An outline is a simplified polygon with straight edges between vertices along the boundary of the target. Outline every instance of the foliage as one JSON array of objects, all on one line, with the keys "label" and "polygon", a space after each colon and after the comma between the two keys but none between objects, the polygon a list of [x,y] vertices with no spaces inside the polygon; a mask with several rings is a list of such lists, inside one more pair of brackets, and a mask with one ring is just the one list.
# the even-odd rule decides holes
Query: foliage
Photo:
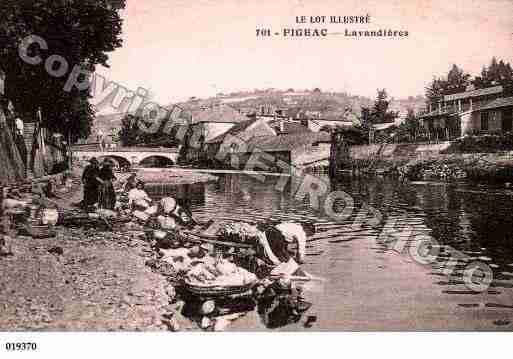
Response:
[{"label": "foliage", "polygon": [[480,88],[489,87],[495,85],[502,85],[511,84],[513,81],[513,69],[510,64],[505,62],[502,60],[498,61],[496,57],[493,57],[488,67],[484,66],[482,70],[480,75],[475,77],[473,83],[476,87]]},{"label": "foliage", "polygon": [[174,127],[170,134],[166,134],[163,130],[165,125],[163,122],[160,127],[155,133],[150,133],[141,129],[141,121],[144,121],[140,116],[136,116],[129,114],[121,120],[121,128],[118,134],[119,140],[123,146],[148,146],[171,147],[175,147],[179,145],[179,142],[176,138],[177,127]]},{"label": "foliage", "polygon": [[[62,90],[74,65],[88,71],[93,71],[98,64],[108,67],[108,53],[122,45],[121,34],[122,21],[118,11],[125,7],[125,0],[35,0],[31,1],[3,0],[0,4],[0,14],[2,21],[0,28],[0,38],[2,42],[0,49],[0,68],[5,74],[5,95],[14,105],[15,110],[25,118],[33,118],[38,108],[41,108],[42,117],[48,127],[67,135],[73,140],[89,135],[94,112],[88,101],[88,89],[80,90],[73,88],[69,93]],[[18,48],[21,41],[29,35],[36,35],[44,39],[48,45],[48,50],[41,49],[36,45],[29,47],[29,56],[39,55],[43,60],[52,55],[61,55],[69,65],[68,73],[61,77],[53,77],[48,74],[43,63],[36,65],[27,64],[19,57]]]},{"label": "foliage", "polygon": [[513,133],[509,132],[502,134],[473,135],[460,138],[453,142],[450,147],[446,152],[451,153],[490,153],[502,151],[509,151],[513,150]]},{"label": "foliage", "polygon": [[436,104],[441,100],[444,95],[456,93],[460,92],[465,91],[466,87],[470,84],[470,74],[465,72],[454,63],[446,77],[434,77],[430,85],[426,89],[426,96],[428,103],[432,104]]},{"label": "foliage", "polygon": [[397,133],[398,138],[397,139],[398,142],[415,142],[420,130],[420,126],[419,119],[417,118],[413,109],[409,108],[407,115],[404,122],[400,124]]},{"label": "foliage", "polygon": [[484,66],[479,76],[475,76],[472,80],[471,75],[465,72],[454,63],[452,67],[446,76],[442,77],[433,77],[432,81],[426,89],[426,97],[429,104],[435,104],[439,102],[444,95],[452,94],[465,91],[467,87],[471,84],[476,88],[484,88],[496,85],[513,85],[513,69],[511,65],[503,60],[499,60],[495,57],[493,57],[488,67]]},{"label": "foliage", "polygon": [[372,127],[371,111],[369,107],[364,107],[366,106],[362,107],[361,108],[361,113],[360,124],[362,129],[368,131]]},{"label": "foliage", "polygon": [[465,91],[466,87],[470,84],[470,79],[471,75],[465,72],[456,65],[454,63],[447,76],[447,82],[445,94],[451,94],[460,92]]},{"label": "foliage", "polygon": [[460,180],[468,177],[466,170],[466,167],[463,161],[459,160],[445,160],[441,161],[440,159],[415,159],[417,160],[410,161],[404,165],[397,168],[397,170],[400,176],[412,180],[438,180],[449,181]]},{"label": "foliage", "polygon": [[370,122],[373,124],[379,124],[392,122],[398,117],[398,113],[393,111],[388,110],[390,102],[386,89],[377,89],[377,96],[370,114]]},{"label": "foliage", "polygon": [[186,164],[189,162],[187,156],[188,153],[190,149],[190,142],[191,138],[193,135],[193,131],[190,125],[188,127],[182,142],[182,145],[179,152],[178,158],[177,160],[178,164]]},{"label": "foliage", "polygon": [[443,98],[444,92],[447,86],[447,82],[445,79],[438,77],[440,78],[433,77],[433,79],[430,85],[426,88],[426,92],[425,94],[427,99],[427,103],[430,104],[435,104],[437,103]]}]

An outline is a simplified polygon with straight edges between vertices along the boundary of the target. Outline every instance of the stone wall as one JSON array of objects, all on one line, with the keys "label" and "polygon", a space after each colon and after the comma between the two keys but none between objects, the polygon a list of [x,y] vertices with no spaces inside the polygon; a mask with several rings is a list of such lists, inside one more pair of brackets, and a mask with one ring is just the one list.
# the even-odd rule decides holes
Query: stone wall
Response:
[{"label": "stone wall", "polygon": [[[435,144],[387,144],[382,150],[381,157],[385,158],[404,157],[421,157],[427,155],[435,155],[448,148],[450,144],[449,140]],[[377,155],[381,147],[380,144],[365,145],[350,146],[350,155],[352,159],[372,159]]]}]

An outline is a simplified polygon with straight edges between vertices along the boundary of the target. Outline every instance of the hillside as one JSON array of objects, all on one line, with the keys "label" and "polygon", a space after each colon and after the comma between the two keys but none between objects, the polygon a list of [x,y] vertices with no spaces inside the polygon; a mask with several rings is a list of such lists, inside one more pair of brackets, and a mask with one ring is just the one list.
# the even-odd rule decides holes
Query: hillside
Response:
[{"label": "hillside", "polygon": [[[266,111],[272,112],[275,109],[286,109],[299,108],[307,112],[310,116],[331,119],[335,119],[341,117],[347,107],[352,108],[353,112],[359,115],[362,106],[373,106],[374,99],[366,97],[353,95],[343,92],[325,92],[313,90],[295,91],[291,89],[285,91],[283,90],[270,89],[266,90],[259,90],[238,92],[227,94],[219,93],[217,96],[205,99],[192,98],[187,102],[179,104],[185,108],[208,107],[215,103],[226,103],[244,113],[250,113]],[[403,115],[407,113],[407,108],[412,108],[417,112],[424,108],[425,99],[421,96],[404,99],[392,99],[390,105],[391,110],[398,111]]]},{"label": "hillside", "polygon": [[[209,107],[217,103],[225,103],[245,114],[265,112],[272,113],[277,109],[301,109],[309,116],[314,118],[337,119],[341,118],[346,108],[350,107],[356,115],[360,115],[361,106],[372,106],[375,100],[367,97],[353,95],[343,92],[326,92],[307,90],[302,91],[269,89],[265,90],[244,91],[227,94],[221,93],[214,97],[204,99],[192,98],[185,102],[177,104],[184,109],[192,110],[203,107]],[[123,114],[109,114],[107,115],[98,115],[94,123],[92,134],[89,140],[94,142],[99,129],[106,135],[111,135],[119,130]],[[422,96],[403,99],[391,99],[390,109],[399,112],[402,118],[407,112],[408,108],[412,108],[417,112],[424,108],[425,100]]]}]

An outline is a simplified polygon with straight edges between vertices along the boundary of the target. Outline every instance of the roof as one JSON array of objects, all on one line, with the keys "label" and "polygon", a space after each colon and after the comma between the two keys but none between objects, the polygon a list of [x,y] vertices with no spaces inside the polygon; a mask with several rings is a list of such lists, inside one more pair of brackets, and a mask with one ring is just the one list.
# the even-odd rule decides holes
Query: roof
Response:
[{"label": "roof", "polygon": [[499,98],[488,103],[475,109],[478,111],[493,109],[504,107],[506,107],[513,106],[513,97],[507,97],[503,98]]},{"label": "roof", "polygon": [[298,133],[275,136],[267,136],[255,137],[247,142],[248,146],[246,150],[250,153],[256,149],[269,152],[284,151],[289,151],[308,145],[321,142],[330,142],[331,138],[329,133],[321,131],[321,132]]},{"label": "roof", "polygon": [[221,104],[215,105],[209,108],[199,109],[193,109],[189,111],[192,117],[192,124],[209,122],[226,123],[237,123],[247,121],[248,117],[240,113],[232,107],[225,104]]},{"label": "roof", "polygon": [[[250,119],[236,124],[226,132],[206,142],[211,144],[223,142],[227,135],[236,136],[244,140],[246,136],[244,136],[244,132],[248,129],[253,125],[259,123],[265,126],[268,126],[265,121],[263,121],[260,119]],[[269,132],[274,133],[271,127],[269,127]]]},{"label": "roof", "polygon": [[[307,132],[312,132],[312,131],[308,129],[308,127],[296,121],[290,121],[282,120],[283,122],[283,131],[280,132],[284,134],[290,133]],[[280,129],[281,123],[280,125],[281,120],[278,120],[274,121],[270,121],[269,124],[271,127]]]},{"label": "roof", "polygon": [[487,95],[496,94],[503,92],[503,87],[499,85],[500,86],[489,87],[487,88],[468,91],[458,93],[444,96],[444,101],[452,101],[465,98],[483,96]]}]

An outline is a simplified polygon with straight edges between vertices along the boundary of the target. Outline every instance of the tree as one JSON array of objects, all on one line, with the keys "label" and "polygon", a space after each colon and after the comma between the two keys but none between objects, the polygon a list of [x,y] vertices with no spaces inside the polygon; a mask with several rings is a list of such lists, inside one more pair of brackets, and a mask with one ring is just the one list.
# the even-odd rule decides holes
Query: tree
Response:
[{"label": "tree", "polygon": [[390,102],[388,99],[388,95],[385,89],[377,89],[377,96],[370,114],[370,119],[372,124],[375,124],[392,122],[398,117],[398,113],[393,111],[388,111],[389,106]]},{"label": "tree", "polygon": [[447,86],[447,81],[441,78],[438,78],[434,77],[431,83],[426,89],[426,97],[428,105],[430,104],[434,105],[438,103],[443,97],[445,90]]},{"label": "tree", "polygon": [[442,99],[444,95],[452,94],[464,91],[470,83],[470,75],[464,71],[455,64],[454,63],[446,77],[434,77],[430,85],[426,89],[427,104],[435,105]]},{"label": "tree", "polygon": [[450,94],[465,91],[466,87],[470,84],[469,80],[471,76],[467,73],[466,73],[455,64],[454,63],[447,76],[446,94]]},{"label": "tree", "polygon": [[497,61],[497,58],[493,57],[490,62],[490,64],[487,68],[485,65],[482,69],[480,76],[476,76],[472,83],[479,88],[483,88],[492,86],[497,85],[505,85],[513,83],[513,70],[510,64],[505,62],[502,60]]},{"label": "tree", "polygon": [[136,145],[138,141],[139,131],[137,119],[134,115],[129,114],[121,119],[121,128],[118,134],[119,139],[123,147],[124,146],[131,146]]},{"label": "tree", "polygon": [[[92,72],[98,64],[108,67],[108,53],[122,45],[121,34],[122,21],[118,11],[125,7],[125,0],[34,0],[30,1],[4,0],[0,2],[0,16],[2,20],[0,27],[0,68],[5,74],[5,95],[13,104],[16,111],[22,113],[23,118],[34,118],[39,107],[46,127],[67,135],[74,141],[89,134],[94,112],[88,101],[89,96],[88,89],[73,88],[69,91],[64,91],[64,86],[73,68]],[[29,46],[27,54],[31,56],[39,55],[43,59],[42,63],[35,65],[29,64],[21,59],[18,52],[19,46],[23,39],[31,35],[37,35],[46,42],[48,50],[37,45]],[[44,61],[51,55],[58,55],[64,58],[69,67],[67,73],[61,77],[49,76]],[[52,70],[56,71],[63,69],[57,63],[53,63]]]},{"label": "tree", "polygon": [[360,123],[362,128],[368,129],[372,125],[371,114],[370,108],[362,106],[361,109],[361,114]]},{"label": "tree", "polygon": [[[166,125],[166,121],[162,121],[158,130],[154,132],[143,131],[141,128],[141,122],[144,122],[141,116],[137,115],[127,114],[121,121],[121,128],[117,134],[122,145],[123,146],[143,146],[176,147],[181,143],[177,137],[177,133],[179,129],[179,126],[173,126],[170,133],[165,133],[164,129]],[[149,127],[144,123],[142,124],[145,128]]]},{"label": "tree", "polygon": [[415,141],[417,136],[418,132],[420,126],[419,121],[415,114],[414,110],[412,108],[408,108],[407,115],[404,122],[399,126],[399,134],[405,136],[410,141]]}]

